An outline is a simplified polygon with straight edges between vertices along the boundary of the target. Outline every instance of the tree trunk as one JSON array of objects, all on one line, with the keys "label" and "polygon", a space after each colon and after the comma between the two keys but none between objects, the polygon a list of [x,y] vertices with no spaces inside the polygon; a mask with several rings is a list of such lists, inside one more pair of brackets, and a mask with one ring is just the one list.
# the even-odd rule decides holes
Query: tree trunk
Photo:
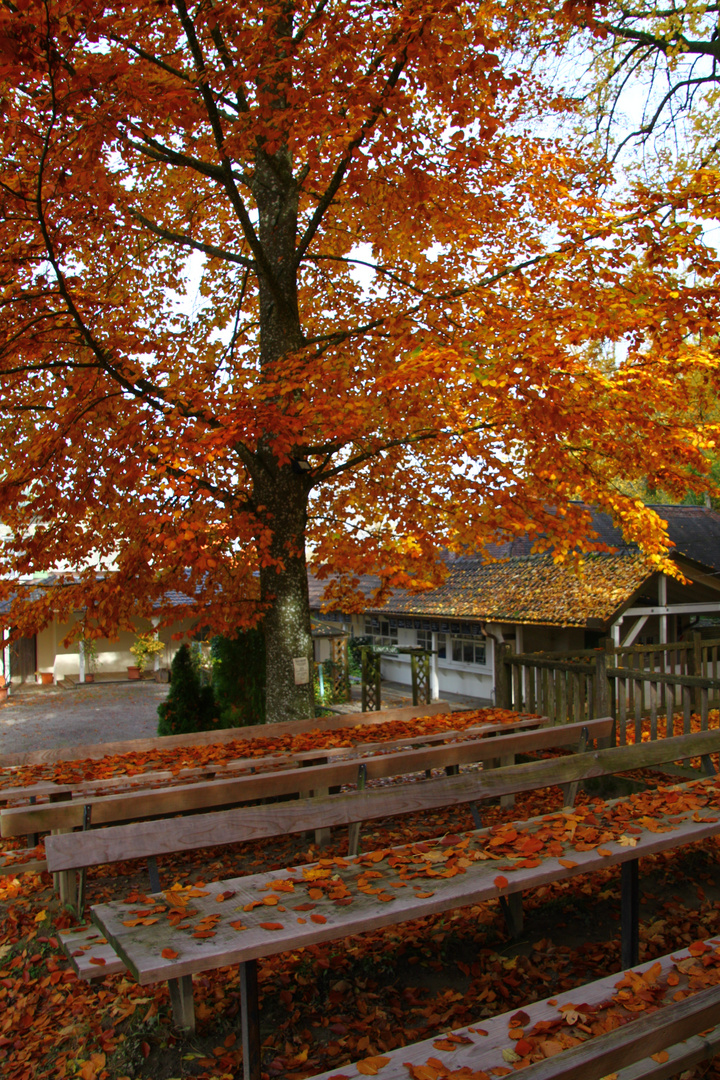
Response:
[{"label": "tree trunk", "polygon": [[[314,713],[313,658],[305,550],[308,494],[311,486],[300,468],[299,459],[281,464],[273,445],[275,432],[269,430],[259,441],[252,466],[253,496],[263,531],[259,537],[261,599],[266,608],[264,627],[266,650],[266,718],[268,722],[310,718]],[[293,11],[290,4],[269,7],[264,31],[275,42],[275,64],[257,78],[257,92],[265,107],[272,109],[278,122],[271,146],[261,137],[256,148],[252,189],[258,212],[257,233],[263,257],[255,253],[259,297],[260,365],[263,376],[273,378],[276,363],[303,348],[304,340],[298,305],[296,246],[298,219],[298,191],[289,144],[289,130],[283,130],[281,117],[287,106],[286,93],[292,81],[292,70],[285,62],[292,53]]]},{"label": "tree trunk", "polygon": [[[254,484],[255,501],[262,507],[261,518],[270,539],[268,547],[260,552],[260,575],[261,597],[266,609],[263,623],[266,649],[266,722],[309,718],[314,715],[313,668],[313,646],[311,634],[305,541],[308,487],[305,477],[299,475],[288,465],[264,470]],[[266,565],[268,555],[273,565]]]}]

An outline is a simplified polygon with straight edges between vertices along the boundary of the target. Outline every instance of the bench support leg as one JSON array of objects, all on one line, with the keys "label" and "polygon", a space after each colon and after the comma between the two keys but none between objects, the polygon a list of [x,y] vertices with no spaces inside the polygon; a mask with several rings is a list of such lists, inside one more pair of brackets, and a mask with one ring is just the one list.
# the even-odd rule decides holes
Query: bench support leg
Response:
[{"label": "bench support leg", "polygon": [[360,822],[350,823],[348,830],[348,857],[356,857],[359,853]]},{"label": "bench support leg", "polygon": [[156,856],[149,856],[147,859],[147,865],[150,889],[150,892],[154,894],[161,892],[161,886]]},{"label": "bench support leg", "polygon": [[621,864],[621,961],[623,969],[635,966],[639,963],[639,875],[638,871],[639,859],[634,859]]},{"label": "bench support leg", "polygon": [[257,960],[250,960],[240,963],[241,1007],[241,1017],[243,1060],[243,1080],[261,1080],[261,1066],[257,972]]},{"label": "bench support leg", "polygon": [[60,901],[63,906],[69,906],[75,908],[77,903],[77,876],[75,870],[66,870],[58,872],[59,884],[59,895]]},{"label": "bench support leg", "polygon": [[[348,856],[355,857],[359,854],[360,822],[354,822],[349,825],[348,836]],[[367,764],[361,764],[358,769],[357,788],[358,792],[365,790],[367,778]]]},{"label": "bench support leg", "polygon": [[521,936],[523,929],[524,921],[522,901],[522,892],[517,892],[509,895],[500,897],[500,901],[501,907],[509,933],[514,940]]},{"label": "bench support leg", "polygon": [[185,975],[178,978],[169,979],[168,983],[175,1027],[179,1030],[194,1033],[195,1029],[195,1018],[192,979],[192,975]]},{"label": "bench support leg", "polygon": [[[563,801],[564,807],[574,807],[580,783],[576,780],[562,786],[564,796]],[[577,752],[579,754],[585,753],[589,742],[589,732],[587,727],[583,727],[578,745]]]}]

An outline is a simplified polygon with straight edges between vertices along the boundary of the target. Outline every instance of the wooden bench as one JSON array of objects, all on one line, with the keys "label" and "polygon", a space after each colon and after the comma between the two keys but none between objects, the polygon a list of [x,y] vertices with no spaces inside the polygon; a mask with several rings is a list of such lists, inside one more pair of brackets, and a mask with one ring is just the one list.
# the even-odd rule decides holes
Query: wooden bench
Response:
[{"label": "wooden bench", "polygon": [[[0,787],[0,807],[12,802],[11,811],[17,811],[19,806],[34,806],[39,798],[45,800],[24,820],[22,813],[8,813],[0,824],[0,834],[5,837],[27,835],[27,848],[0,853],[0,875],[28,871],[38,872],[47,868],[42,851],[38,846],[38,833],[78,827],[84,819],[86,805],[95,803],[94,823],[140,818],[148,814],[141,793],[148,788],[152,791],[151,801],[158,796],[158,784],[177,789],[185,780],[222,778],[268,770],[290,769],[294,766],[343,759],[415,744],[427,745],[488,734],[500,730],[518,730],[545,722],[541,717],[521,718],[508,725],[486,722],[469,728],[417,735],[376,743],[363,743],[355,747],[324,750],[321,754],[312,750],[237,759],[222,764],[177,770],[157,770],[69,784],[46,782],[19,787],[11,786]],[[421,719],[449,711],[445,702],[429,706],[407,708],[369,714],[355,714],[352,720],[330,722],[327,717],[319,730],[342,731],[359,726],[380,726],[385,723]],[[198,785],[190,801],[195,810],[222,804],[223,793],[219,787],[209,790],[207,804]],[[130,802],[108,802],[107,815],[98,812],[97,799],[109,799],[113,791],[131,793]],[[240,729],[245,733],[287,734],[288,723]],[[178,799],[167,791],[165,807],[158,810],[157,814],[178,812]],[[104,744],[107,752],[148,745],[146,740],[130,743]],[[189,745],[189,736],[152,741],[153,748],[159,743]],[[295,735],[319,729],[308,721],[291,730]],[[243,801],[230,792],[224,805]],[[244,738],[233,728],[233,739]],[[88,749],[74,748],[77,755]]]},{"label": "wooden bench", "polygon": [[[720,833],[720,782],[713,778],[672,789],[673,813],[661,809],[662,797],[645,793],[643,805],[637,807],[632,798],[543,816],[511,827],[532,840],[550,832],[556,851],[529,859],[503,852],[498,863],[497,830],[478,830],[452,839],[453,850],[448,854],[448,840],[407,845],[358,857],[227,880],[189,891],[182,907],[183,889],[136,901],[104,904],[92,908],[93,920],[120,959],[141,985],[169,980],[177,1026],[193,1028],[192,973],[240,964],[245,1080],[259,1080],[259,1019],[257,1007],[257,959],[493,899],[616,865],[623,867],[622,931],[624,965],[631,966],[627,955],[637,948],[637,859]],[[486,777],[494,791],[523,790],[660,763],[717,751],[720,733],[712,731],[646,744],[497,769]],[[586,817],[591,817],[593,831],[612,831],[598,844],[577,849],[572,839]],[[318,890],[318,881],[330,884],[319,899],[313,894],[312,916],[298,918],[294,901],[307,899],[303,889]],[[421,782],[409,788],[458,788],[471,778],[463,776]],[[91,947],[75,958],[82,975],[102,960]],[[453,864],[453,874],[438,873],[437,864],[455,856],[454,844],[460,845],[466,865]],[[348,796],[329,796],[322,800],[328,813],[336,799],[347,804]],[[631,829],[633,836],[613,834],[611,823],[620,817],[620,830]],[[403,878],[398,889],[387,888],[389,876]],[[358,814],[361,802],[377,792],[356,793]],[[697,813],[707,799],[712,803],[711,812]],[[657,807],[648,809],[647,799],[656,799]],[[264,902],[272,897],[270,913]],[[199,923],[204,932],[194,936]]]},{"label": "wooden bench", "polygon": [[[527,734],[542,724],[542,718],[527,718],[501,728],[494,724],[482,724],[469,729],[394,741],[391,745],[410,747],[415,743],[428,744],[421,750],[407,749],[388,754],[388,743],[360,744],[355,748],[311,752],[244,760],[245,775],[202,781],[106,795],[73,792],[51,793],[49,802],[6,808],[0,811],[0,832],[5,838],[27,835],[31,845],[0,857],[0,874],[48,868],[36,844],[39,832],[66,832],[91,823],[96,826],[230,806],[265,798],[312,792],[320,793],[357,779],[360,759],[371,779],[438,767],[456,771],[461,763],[493,759],[498,753],[488,751],[488,736],[509,739],[499,731],[516,730]],[[579,737],[580,726],[568,728],[567,736],[551,735],[535,747],[573,745]],[[67,877],[58,885],[64,902],[74,903],[71,882]],[[595,738],[609,721],[592,721],[589,730]],[[506,756],[513,751],[513,743],[496,744]],[[291,768],[298,763],[311,767],[317,761],[328,763],[312,768]],[[273,764],[273,772],[260,771],[266,762]],[[519,753],[525,744],[517,743]]]},{"label": "wooden bench", "polygon": [[[8,809],[0,815],[3,835],[20,835],[33,830],[65,830],[46,839],[48,869],[61,875],[61,898],[74,904],[74,872],[91,866],[139,858],[155,860],[157,856],[228,843],[346,825],[350,826],[350,852],[358,850],[360,822],[419,809],[473,802],[484,797],[485,782],[468,776],[465,783],[422,790],[419,801],[408,784],[367,793],[358,801],[366,781],[423,772],[440,767],[455,775],[461,764],[496,761],[539,750],[584,746],[589,739],[606,739],[612,728],[612,718],[602,718],[583,723],[534,729],[389,753],[378,753],[359,761],[356,757],[320,765],[171,788],[150,793],[127,794],[80,802]],[[357,782],[361,791],[333,798],[329,813],[322,797],[187,816],[188,811],[279,796],[316,792]],[[135,817],[134,823],[70,834],[72,826],[113,822]],[[185,816],[166,821],[160,831],[154,821],[138,819],[182,812]],[[151,861],[152,886],[160,887]]]},{"label": "wooden bench", "polygon": [[[524,1051],[527,1043],[536,1044],[530,1062],[519,1073],[530,1080],[597,1080],[622,1069],[622,1080],[671,1077],[720,1051],[720,985],[697,991],[679,1003],[671,1000],[675,993],[688,989],[688,971],[701,966],[708,953],[720,964],[720,942],[711,940],[700,944],[705,951],[696,957],[687,948],[577,988],[450,1032],[383,1054],[379,1076],[384,1080],[412,1080],[414,1068],[423,1070],[427,1078],[460,1075],[460,1070],[486,1074],[508,1067],[507,1052],[516,1053],[521,1029]],[[623,995],[635,989],[665,986],[665,992],[654,1003],[658,1011],[628,1013],[623,1004]],[[578,1030],[577,1023],[586,1029],[604,1011],[623,1024],[610,1032],[587,1037],[587,1030]],[[326,1080],[340,1076],[353,1080],[362,1074],[357,1063],[338,1066],[311,1079]],[[558,1051],[563,1042],[578,1040],[578,1045]],[[649,1056],[667,1050],[659,1062]],[[674,985],[668,987],[665,981],[671,972]],[[551,1056],[544,1058],[543,1044]]]},{"label": "wooden bench", "polygon": [[[518,897],[525,889],[618,863],[623,865],[623,963],[636,962],[638,908],[637,857],[716,834],[719,822],[715,818],[669,825],[666,832],[646,830],[636,850],[620,844],[609,850],[583,852],[561,865],[554,857],[515,871],[509,880],[499,877],[495,860],[472,865],[472,871],[434,885],[433,892],[409,895],[367,915],[358,904],[334,910],[328,926],[288,927],[282,935],[262,931],[239,936],[230,924],[216,942],[204,941],[179,959],[168,960],[160,954],[164,947],[180,955],[172,927],[154,927],[148,936],[140,927],[125,927],[128,910],[120,903],[94,907],[93,918],[110,941],[109,947],[90,930],[62,934],[62,940],[81,977],[92,978],[128,967],[142,984],[168,979],[177,1026],[193,1027],[191,973],[238,962],[245,982],[251,1028],[254,968],[246,966],[258,958],[317,941],[341,937],[490,898]],[[127,858],[128,829],[132,829],[137,854],[177,849],[183,843],[186,850],[303,829],[320,819],[340,824],[440,805],[444,806],[561,783],[574,784],[582,779],[713,752],[720,748],[720,732],[714,731],[638,746],[618,748],[505,767],[488,772],[421,781],[395,789],[369,790],[291,804],[247,808],[165,823],[162,835],[148,823],[48,838],[50,868],[62,869]],[[238,911],[278,880],[278,874],[250,876],[208,886],[209,900],[192,901],[207,916],[221,917],[226,910],[214,900],[220,892],[239,899]],[[340,882],[368,857],[372,866],[376,854],[349,861],[335,874]],[[489,830],[466,834],[469,843],[483,842]],[[303,867],[283,872],[291,876],[304,873]],[[165,839],[167,829],[184,831]],[[100,852],[96,842],[113,842]],[[519,829],[533,829],[533,822],[517,825]]]}]

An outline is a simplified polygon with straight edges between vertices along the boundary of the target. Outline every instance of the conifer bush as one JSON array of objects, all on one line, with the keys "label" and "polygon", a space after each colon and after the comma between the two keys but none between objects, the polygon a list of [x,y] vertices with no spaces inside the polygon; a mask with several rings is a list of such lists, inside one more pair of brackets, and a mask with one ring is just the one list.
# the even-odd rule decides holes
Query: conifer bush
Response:
[{"label": "conifer bush", "polygon": [[235,638],[215,637],[212,642],[213,674],[212,678],[214,695],[219,715],[219,726],[224,727],[246,726],[265,722],[265,647],[264,636],[261,629],[251,629],[238,633]]},{"label": "conifer bush", "polygon": [[203,684],[198,664],[194,661],[190,648],[187,644],[183,644],[177,652],[172,662],[170,688],[167,698],[158,708],[158,735],[182,734],[208,730],[218,725],[216,718],[216,710],[212,686]]}]

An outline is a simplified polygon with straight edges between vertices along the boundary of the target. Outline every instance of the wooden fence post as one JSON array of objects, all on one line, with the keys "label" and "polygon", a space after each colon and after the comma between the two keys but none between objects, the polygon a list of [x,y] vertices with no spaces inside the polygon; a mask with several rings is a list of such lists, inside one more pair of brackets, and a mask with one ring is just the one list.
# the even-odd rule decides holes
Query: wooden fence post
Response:
[{"label": "wooden fence post", "polygon": [[[703,676],[702,649],[702,639],[701,635],[698,631],[694,631],[692,637],[692,652],[688,658],[692,676]],[[696,687],[695,692],[694,710],[697,715],[701,714],[701,689]]]},{"label": "wooden fence post", "polygon": [[499,708],[510,709],[512,704],[511,695],[511,670],[506,660],[511,650],[509,643],[505,642],[500,643],[496,642],[494,650],[495,705]]},{"label": "wooden fence post", "polygon": [[594,709],[595,717],[601,717],[613,715],[614,723],[612,735],[606,740],[601,740],[605,746],[612,746],[616,744],[617,734],[617,719],[613,711],[611,715],[612,686],[607,674],[607,652],[601,652],[596,655],[595,659],[594,698]]}]

